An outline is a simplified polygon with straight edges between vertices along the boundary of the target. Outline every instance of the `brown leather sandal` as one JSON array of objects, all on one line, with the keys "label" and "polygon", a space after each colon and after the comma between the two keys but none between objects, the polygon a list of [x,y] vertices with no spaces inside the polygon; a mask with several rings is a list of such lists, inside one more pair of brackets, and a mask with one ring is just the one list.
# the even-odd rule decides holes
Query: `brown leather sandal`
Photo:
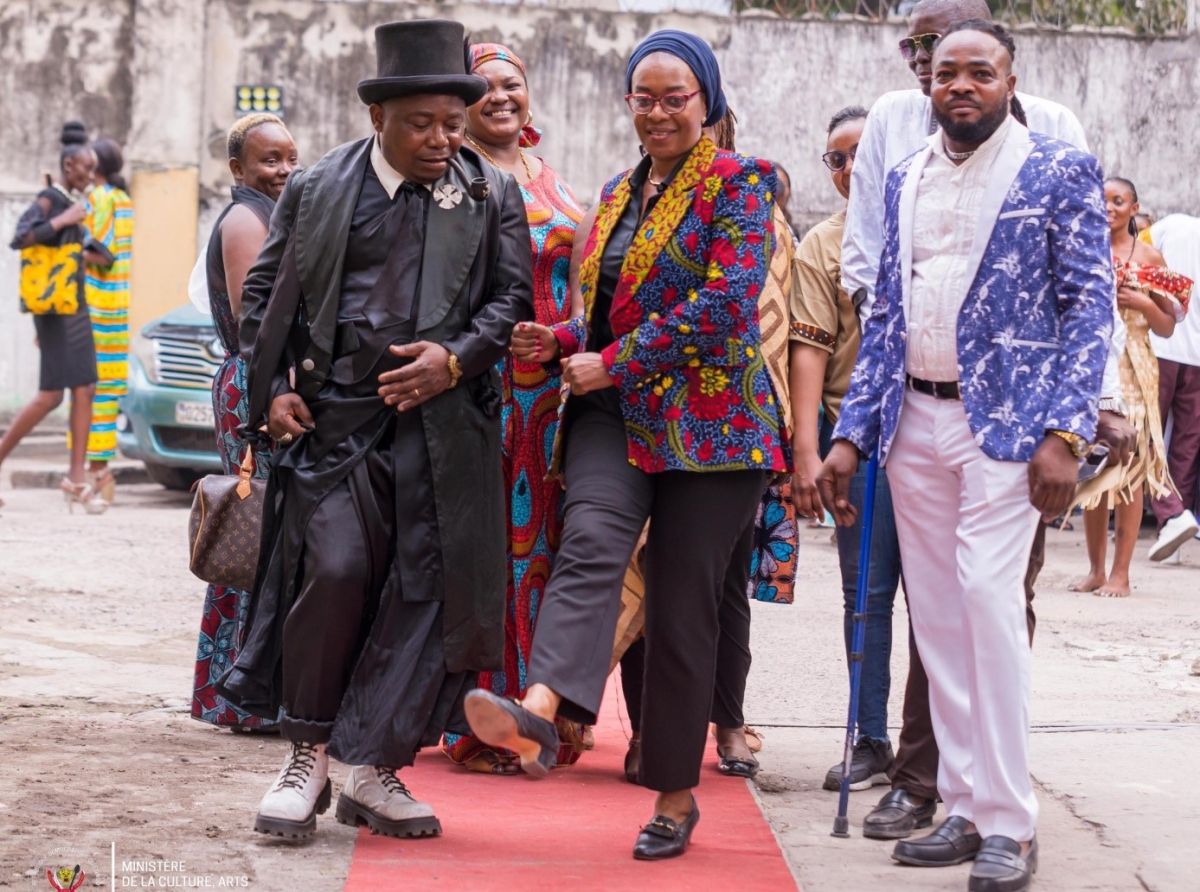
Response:
[{"label": "brown leather sandal", "polygon": [[630,738],[629,744],[624,763],[624,772],[626,780],[631,784],[640,785],[639,774],[641,759],[641,746],[642,742],[641,738]]}]

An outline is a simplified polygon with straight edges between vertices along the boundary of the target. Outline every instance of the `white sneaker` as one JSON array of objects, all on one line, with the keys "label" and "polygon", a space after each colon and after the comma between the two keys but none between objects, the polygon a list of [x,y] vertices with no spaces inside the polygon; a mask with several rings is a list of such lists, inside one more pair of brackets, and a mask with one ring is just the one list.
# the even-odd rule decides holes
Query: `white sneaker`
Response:
[{"label": "white sneaker", "polygon": [[1158,567],[1177,567],[1182,565],[1182,549],[1178,549],[1172,554],[1157,564]]},{"label": "white sneaker", "polygon": [[1183,513],[1171,519],[1164,524],[1155,543],[1150,549],[1148,555],[1150,561],[1159,562],[1173,554],[1190,538],[1200,532],[1200,525],[1191,511],[1185,509]]},{"label": "white sneaker", "polygon": [[274,784],[261,801],[254,827],[255,831],[278,836],[299,839],[310,837],[315,832],[316,816],[325,812],[331,803],[331,784],[328,778],[328,758],[325,745],[294,743]]},{"label": "white sneaker", "polygon": [[353,766],[339,798],[336,813],[337,820],[343,824],[368,826],[373,834],[400,837],[438,836],[441,832],[441,826],[430,805],[415,800],[393,770],[384,767]]}]

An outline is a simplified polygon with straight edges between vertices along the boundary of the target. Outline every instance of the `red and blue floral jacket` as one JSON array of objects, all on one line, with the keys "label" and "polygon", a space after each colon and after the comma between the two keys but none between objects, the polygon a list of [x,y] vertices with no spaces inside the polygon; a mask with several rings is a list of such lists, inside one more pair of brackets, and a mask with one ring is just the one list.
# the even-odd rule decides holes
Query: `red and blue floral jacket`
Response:
[{"label": "red and blue floral jacket", "polygon": [[[772,246],[772,212],[777,179],[771,163],[719,150],[703,137],[639,228],[624,261],[609,315],[616,340],[600,354],[620,394],[630,463],[648,473],[667,471],[791,470],[791,449],[760,347],[758,299],[766,281]],[[594,225],[587,240],[579,278],[586,314],[553,327],[564,358],[585,349],[604,248],[631,197],[629,170],[605,185]],[[557,442],[551,474],[557,470],[561,444]]]}]

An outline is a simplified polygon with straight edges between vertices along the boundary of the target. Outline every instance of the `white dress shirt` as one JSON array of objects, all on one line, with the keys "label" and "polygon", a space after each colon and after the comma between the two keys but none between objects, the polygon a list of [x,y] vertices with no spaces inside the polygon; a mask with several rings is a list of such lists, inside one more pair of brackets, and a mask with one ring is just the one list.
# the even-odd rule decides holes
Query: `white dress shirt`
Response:
[{"label": "white dress shirt", "polygon": [[906,371],[914,377],[937,382],[958,382],[957,322],[960,310],[971,284],[967,279],[970,252],[994,160],[1013,127],[1019,125],[1010,116],[968,159],[957,164],[947,156],[943,135],[937,132],[927,140],[933,150],[917,185],[913,222],[910,304],[906,315],[907,335]]},{"label": "white dress shirt", "polygon": [[[883,241],[886,178],[891,169],[925,145],[926,140],[939,129],[933,117],[931,100],[918,89],[886,93],[875,102],[868,116],[855,158],[842,251],[842,279],[847,293],[853,295],[860,287],[865,289],[866,298],[859,308],[864,321],[873,303]],[[1084,151],[1088,150],[1086,137],[1076,115],[1060,104],[1018,92],[1017,97],[1025,112],[1031,131],[1060,139]],[[1104,373],[1102,396],[1119,397],[1121,392],[1118,361],[1125,344],[1125,327],[1116,306],[1114,293],[1114,329]]]},{"label": "white dress shirt", "polygon": [[1200,218],[1183,214],[1172,214],[1155,223],[1150,230],[1151,243],[1164,255],[1168,269],[1193,279],[1192,301],[1189,313],[1176,326],[1171,338],[1162,338],[1151,332],[1150,339],[1156,357],[1200,368],[1200,307],[1197,303],[1200,299]]}]

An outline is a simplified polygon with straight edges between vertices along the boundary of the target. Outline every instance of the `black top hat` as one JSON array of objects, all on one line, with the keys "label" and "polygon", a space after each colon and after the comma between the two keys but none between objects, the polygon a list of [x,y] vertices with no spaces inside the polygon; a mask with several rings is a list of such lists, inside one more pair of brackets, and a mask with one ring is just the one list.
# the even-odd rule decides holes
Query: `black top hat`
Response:
[{"label": "black top hat", "polygon": [[428,19],[384,24],[375,29],[377,64],[377,77],[361,81],[357,87],[360,98],[367,104],[379,103],[392,98],[417,94],[448,94],[461,97],[468,106],[476,103],[487,91],[487,80],[467,73],[467,47],[463,24],[453,21]]}]

